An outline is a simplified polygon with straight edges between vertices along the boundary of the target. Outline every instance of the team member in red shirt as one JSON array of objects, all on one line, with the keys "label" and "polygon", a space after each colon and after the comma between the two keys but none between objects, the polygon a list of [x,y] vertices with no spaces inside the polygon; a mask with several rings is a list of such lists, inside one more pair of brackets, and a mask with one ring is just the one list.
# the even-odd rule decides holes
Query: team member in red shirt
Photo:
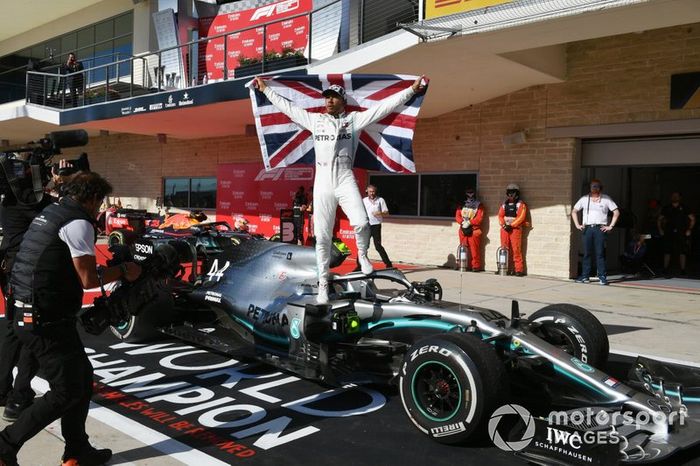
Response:
[{"label": "team member in red shirt", "polygon": [[524,262],[522,254],[522,233],[525,225],[527,213],[527,206],[520,198],[520,190],[518,185],[514,183],[510,183],[506,189],[506,194],[507,198],[500,208],[498,216],[501,229],[501,247],[509,249],[509,255],[512,259],[516,276],[524,276]]},{"label": "team member in red shirt", "polygon": [[460,244],[468,248],[470,256],[471,272],[479,272],[483,271],[483,260],[481,252],[481,235],[482,237],[481,225],[484,214],[484,207],[476,197],[476,193],[474,187],[468,187],[465,193],[466,197],[463,206],[457,209],[455,215],[455,219],[460,226],[459,231]]}]

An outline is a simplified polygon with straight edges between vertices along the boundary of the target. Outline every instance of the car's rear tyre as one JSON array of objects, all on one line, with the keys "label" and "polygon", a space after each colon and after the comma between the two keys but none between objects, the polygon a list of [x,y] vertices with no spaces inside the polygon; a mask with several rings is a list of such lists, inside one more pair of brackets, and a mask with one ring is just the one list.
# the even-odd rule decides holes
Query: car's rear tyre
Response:
[{"label": "car's rear tyre", "polygon": [[562,349],[585,363],[594,367],[601,368],[605,366],[609,353],[609,343],[606,330],[597,318],[589,311],[582,307],[570,304],[551,304],[535,312],[528,320],[540,325],[534,329],[535,333],[549,343]]},{"label": "car's rear tyre", "polygon": [[139,343],[151,341],[159,339],[162,335],[157,329],[174,321],[174,301],[172,295],[165,290],[160,290],[155,298],[150,301],[137,315],[131,315],[126,321],[114,326],[110,326],[111,332],[120,340],[130,343]]},{"label": "car's rear tyre", "polygon": [[441,334],[420,340],[411,347],[406,355],[399,374],[399,389],[403,405],[407,415],[421,432],[438,442],[448,444],[460,443],[468,438],[483,424],[506,397],[508,388],[505,368],[492,347],[473,336],[460,334]]},{"label": "car's rear tyre", "polygon": [[108,246],[119,245],[132,245],[137,237],[132,231],[120,229],[111,232],[108,238]]}]

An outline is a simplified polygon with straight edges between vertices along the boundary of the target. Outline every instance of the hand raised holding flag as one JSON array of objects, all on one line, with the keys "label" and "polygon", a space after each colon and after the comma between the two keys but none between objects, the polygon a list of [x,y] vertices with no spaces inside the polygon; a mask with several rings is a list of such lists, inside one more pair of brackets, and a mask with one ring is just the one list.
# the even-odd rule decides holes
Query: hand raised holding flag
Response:
[{"label": "hand raised holding flag", "polygon": [[412,85],[413,90],[417,94],[423,91],[427,88],[427,84],[429,80],[424,76],[426,75],[421,75],[416,79]]}]

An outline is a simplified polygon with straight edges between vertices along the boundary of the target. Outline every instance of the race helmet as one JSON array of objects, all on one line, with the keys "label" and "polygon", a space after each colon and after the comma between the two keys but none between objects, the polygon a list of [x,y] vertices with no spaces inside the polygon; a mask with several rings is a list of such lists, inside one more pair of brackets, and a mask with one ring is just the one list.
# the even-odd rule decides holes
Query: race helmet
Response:
[{"label": "race helmet", "polygon": [[207,219],[207,215],[205,213],[200,210],[195,210],[190,213],[190,218],[198,222],[202,222]]},{"label": "race helmet", "polygon": [[249,229],[249,224],[248,220],[244,217],[237,217],[235,220],[234,224],[234,228],[237,230],[242,231],[248,231]]},{"label": "race helmet", "polygon": [[520,194],[520,189],[518,184],[514,183],[509,183],[506,188],[506,195],[510,198],[513,193],[515,198],[519,198]]}]

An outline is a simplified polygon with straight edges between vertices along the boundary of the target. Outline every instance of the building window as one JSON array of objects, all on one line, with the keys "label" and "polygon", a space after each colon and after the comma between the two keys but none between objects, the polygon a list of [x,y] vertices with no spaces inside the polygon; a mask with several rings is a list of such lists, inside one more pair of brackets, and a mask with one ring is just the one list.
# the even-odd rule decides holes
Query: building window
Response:
[{"label": "building window", "polygon": [[188,209],[212,209],[216,208],[216,188],[217,186],[215,177],[201,177],[196,178],[165,178],[163,197],[165,206]]},{"label": "building window", "polygon": [[477,187],[477,173],[427,173],[425,174],[406,175],[392,174],[370,174],[369,183],[377,186],[379,195],[384,198],[391,215],[398,216],[431,217],[436,218],[453,218],[456,208],[463,203],[465,189],[470,186]]}]

